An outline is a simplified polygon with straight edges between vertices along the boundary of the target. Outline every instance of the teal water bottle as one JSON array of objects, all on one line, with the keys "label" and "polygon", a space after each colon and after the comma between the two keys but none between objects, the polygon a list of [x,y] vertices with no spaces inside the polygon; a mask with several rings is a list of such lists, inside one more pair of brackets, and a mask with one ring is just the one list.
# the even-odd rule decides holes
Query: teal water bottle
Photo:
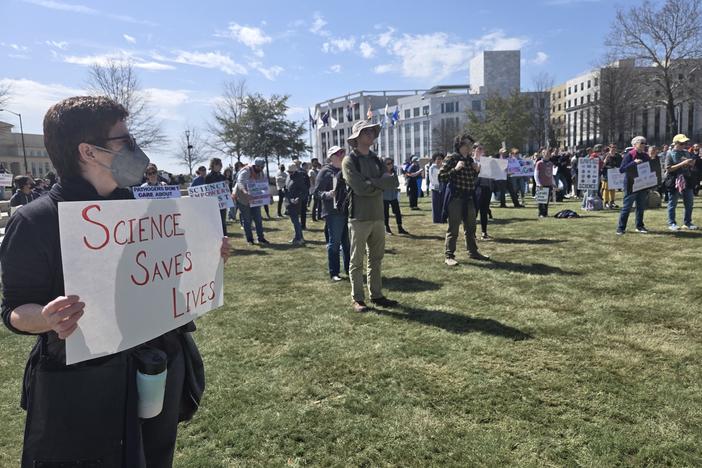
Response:
[{"label": "teal water bottle", "polygon": [[165,390],[167,371],[167,357],[164,351],[153,348],[142,348],[135,352],[134,355],[137,365],[137,369],[138,417],[145,419],[152,418],[158,415],[162,410]]}]

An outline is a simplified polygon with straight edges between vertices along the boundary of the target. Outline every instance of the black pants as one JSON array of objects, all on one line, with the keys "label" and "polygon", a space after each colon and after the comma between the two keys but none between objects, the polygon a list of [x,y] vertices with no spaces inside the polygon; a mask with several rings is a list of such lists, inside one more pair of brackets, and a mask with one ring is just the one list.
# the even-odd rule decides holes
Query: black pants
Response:
[{"label": "black pants", "polygon": [[487,228],[490,209],[490,204],[492,193],[490,187],[482,186],[480,188],[480,195],[478,201],[479,214],[480,218],[481,230],[483,234],[487,234]]},{"label": "black pants", "polygon": [[[548,216],[548,207],[549,203],[548,202],[544,204],[542,203],[538,204],[538,210],[539,216],[549,217]],[[548,199],[550,202],[553,189],[549,186],[549,195]]]},{"label": "black pants", "polygon": [[409,200],[409,204],[410,208],[414,208],[418,206],[418,189],[417,180],[414,178],[408,178],[407,187],[407,193]]},{"label": "black pants", "polygon": [[497,181],[497,190],[500,194],[500,207],[506,207],[506,198],[505,193],[508,192],[514,207],[519,206],[519,201],[517,195],[513,189],[512,185],[509,181],[505,180]]},{"label": "black pants", "polygon": [[307,213],[308,207],[307,209],[308,199],[306,199],[300,202],[300,218],[301,228],[306,231],[306,225]]},{"label": "black pants", "polygon": [[315,195],[313,195],[312,210],[312,217],[313,221],[318,221],[316,220],[321,219],[321,203],[319,197]]},{"label": "black pants", "polygon": [[228,209],[222,209],[224,210],[220,210],[221,219],[223,232],[223,236],[227,237],[227,224],[226,226],[227,218],[227,213]]},{"label": "black pants", "polygon": [[283,190],[278,190],[278,196],[279,198],[277,206],[277,211],[278,217],[282,217],[282,209],[284,202],[285,195],[285,191]]},{"label": "black pants", "polygon": [[396,198],[395,200],[384,200],[384,216],[386,229],[390,230],[389,219],[389,215],[390,207],[392,207],[392,211],[395,217],[397,224],[398,228],[402,228],[402,217],[399,202]]}]

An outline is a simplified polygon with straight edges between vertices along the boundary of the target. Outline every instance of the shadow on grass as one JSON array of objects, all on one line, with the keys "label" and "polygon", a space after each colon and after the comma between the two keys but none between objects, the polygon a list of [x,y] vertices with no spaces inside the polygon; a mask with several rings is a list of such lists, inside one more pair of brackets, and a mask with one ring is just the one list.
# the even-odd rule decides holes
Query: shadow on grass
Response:
[{"label": "shadow on grass", "polygon": [[652,231],[651,234],[672,236],[680,238],[686,238],[684,237],[694,238],[698,238],[702,237],[702,231],[691,231],[686,229],[682,229],[678,231],[668,231],[670,230],[662,231]]},{"label": "shadow on grass", "polygon": [[535,221],[538,219],[536,213],[533,218],[518,218],[496,219],[490,219],[488,223],[488,225],[494,224],[495,225],[511,224],[512,223],[528,221]]},{"label": "shadow on grass", "polygon": [[411,234],[407,236],[407,237],[411,239],[424,240],[444,240],[445,238],[444,236],[438,235],[419,235]]},{"label": "shadow on grass", "polygon": [[392,291],[409,292],[434,291],[441,289],[442,285],[438,283],[411,277],[393,277],[389,278],[383,277],[382,282],[384,288]]},{"label": "shadow on grass", "polygon": [[531,335],[520,330],[503,324],[493,319],[474,318],[463,315],[440,311],[408,307],[400,305],[398,311],[383,309],[374,309],[374,311],[380,315],[388,316],[396,319],[414,322],[436,327],[452,333],[461,334],[476,332],[497,336],[517,341],[532,339]]},{"label": "shadow on grass", "polygon": [[555,244],[567,242],[567,240],[557,239],[523,239],[501,238],[494,238],[493,241],[494,243],[503,244],[523,244],[544,245]]},{"label": "shadow on grass", "polygon": [[254,250],[244,249],[239,249],[233,248],[235,249],[231,249],[230,254],[232,256],[250,256],[263,255],[267,255],[268,253],[262,250],[258,249]]},{"label": "shadow on grass", "polygon": [[494,270],[500,270],[526,274],[544,275],[551,275],[553,274],[569,276],[582,276],[582,272],[564,270],[558,267],[556,267],[539,263],[523,264],[501,261],[492,261],[488,262],[482,262],[480,263],[474,262],[469,265],[472,267]]}]

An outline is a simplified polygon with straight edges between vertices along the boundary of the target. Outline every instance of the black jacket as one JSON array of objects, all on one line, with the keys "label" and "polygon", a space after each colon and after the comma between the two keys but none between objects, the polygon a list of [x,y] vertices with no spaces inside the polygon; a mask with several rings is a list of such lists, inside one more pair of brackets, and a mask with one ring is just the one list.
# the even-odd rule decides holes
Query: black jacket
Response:
[{"label": "black jacket", "polygon": [[[346,198],[346,185],[343,179],[340,168],[335,168],[332,164],[327,164],[322,168],[317,176],[316,185],[314,189],[314,194],[322,200],[322,206],[321,217],[324,218],[329,215],[341,214],[337,207],[338,201]],[[337,179],[336,190],[334,190],[334,179]]]}]

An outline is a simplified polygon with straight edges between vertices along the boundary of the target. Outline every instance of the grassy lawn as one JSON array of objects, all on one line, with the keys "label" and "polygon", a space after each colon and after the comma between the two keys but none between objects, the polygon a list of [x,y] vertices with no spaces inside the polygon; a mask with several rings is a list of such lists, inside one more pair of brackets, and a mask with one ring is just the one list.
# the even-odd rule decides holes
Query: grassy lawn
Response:
[{"label": "grassy lawn", "polygon": [[[384,263],[385,291],[402,306],[361,315],[351,312],[348,281],[333,285],[328,279],[322,223],[311,223],[305,248],[289,248],[292,230],[289,220],[267,221],[269,248],[247,246],[237,226],[232,226],[234,254],[226,268],[225,307],[199,320],[196,337],[206,364],[208,385],[202,407],[194,420],[181,426],[175,465],[180,467],[289,466],[702,466],[702,269],[699,265],[702,232],[667,232],[664,209],[646,211],[647,236],[633,232],[633,213],[627,235],[615,237],[617,212],[586,213],[581,220],[538,219],[533,200],[526,209],[493,209],[495,219],[488,228],[496,240],[479,245],[494,261],[482,264],[468,260],[465,251],[458,251],[459,266],[451,270],[443,264],[443,226],[432,225],[426,197],[418,213],[402,207],[411,236],[389,236]],[[0,330],[0,466],[17,466],[25,414],[19,409],[20,381],[32,338],[11,335]],[[579,211],[574,201],[551,206],[551,214],[565,207]]]}]

